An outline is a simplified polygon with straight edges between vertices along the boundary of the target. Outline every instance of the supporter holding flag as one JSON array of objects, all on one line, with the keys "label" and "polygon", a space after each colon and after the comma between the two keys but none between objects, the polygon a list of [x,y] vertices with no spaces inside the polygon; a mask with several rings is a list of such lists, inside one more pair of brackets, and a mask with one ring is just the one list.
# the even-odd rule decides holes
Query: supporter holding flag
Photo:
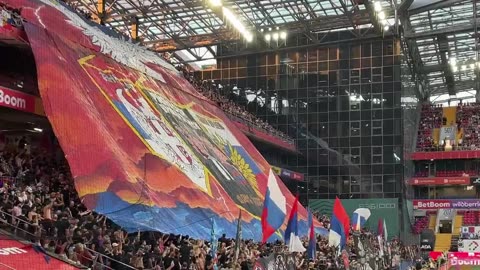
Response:
[{"label": "supporter holding flag", "polygon": [[267,186],[267,190],[265,196],[263,210],[261,219],[262,229],[262,242],[265,243],[272,234],[281,227],[285,219],[286,215],[286,199],[280,189],[276,178],[272,170],[270,169]]},{"label": "supporter holding flag", "polygon": [[235,242],[235,258],[234,256],[235,263],[237,262],[239,257],[240,251],[240,246],[242,238],[242,229],[241,224],[242,214],[242,210],[240,210],[237,225],[237,230]]},{"label": "supporter holding flag", "polygon": [[349,217],[346,212],[339,198],[337,197],[334,203],[333,212],[332,217],[330,222],[329,245],[334,247],[338,249],[338,254],[345,247],[349,233],[350,222]]},{"label": "supporter holding flag", "polygon": [[303,245],[298,233],[298,194],[294,202],[290,213],[288,222],[287,227],[285,231],[285,243],[288,247],[289,252],[305,252],[306,250]]},{"label": "supporter holding flag", "polygon": [[309,242],[307,251],[308,259],[315,261],[316,259],[316,241],[315,230],[313,220],[313,215],[310,209],[308,209],[308,236]]},{"label": "supporter holding flag", "polygon": [[360,231],[362,227],[363,227],[370,216],[371,214],[370,210],[367,208],[357,208],[353,213],[352,218],[352,222],[354,222],[353,227],[354,231]]},{"label": "supporter holding flag", "polygon": [[214,269],[218,269],[217,264],[217,254],[218,240],[216,234],[217,228],[215,220],[212,218],[211,240],[211,244],[210,255],[212,256],[213,266],[214,264]]}]

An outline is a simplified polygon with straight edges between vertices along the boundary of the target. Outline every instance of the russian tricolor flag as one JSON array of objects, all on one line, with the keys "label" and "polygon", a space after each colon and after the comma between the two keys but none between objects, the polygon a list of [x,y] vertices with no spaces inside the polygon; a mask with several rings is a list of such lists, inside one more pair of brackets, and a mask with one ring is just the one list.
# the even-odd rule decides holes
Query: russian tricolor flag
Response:
[{"label": "russian tricolor flag", "polygon": [[298,196],[297,196],[292,207],[289,218],[286,230],[285,231],[285,244],[288,245],[288,248],[290,252],[305,252],[306,250],[303,245],[298,233]]},{"label": "russian tricolor flag", "polygon": [[339,198],[337,197],[334,203],[333,212],[332,217],[330,222],[329,245],[338,248],[340,252],[344,247],[345,247],[349,233],[350,222],[349,217],[346,212]]},{"label": "russian tricolor flag", "polygon": [[281,227],[284,222],[286,215],[286,199],[280,189],[276,178],[272,170],[270,169],[268,180],[267,189],[265,196],[264,205],[261,219],[262,229],[262,242],[265,243],[272,234]]},{"label": "russian tricolor flag", "polygon": [[355,210],[352,215],[353,229],[356,231],[360,231],[362,227],[363,227],[370,216],[371,215],[371,211],[367,208],[359,208]]},{"label": "russian tricolor flag", "polygon": [[312,213],[309,208],[308,213],[308,228],[309,228],[308,232],[308,236],[309,242],[307,251],[308,259],[313,260],[315,261],[316,257],[316,239],[315,230]]}]

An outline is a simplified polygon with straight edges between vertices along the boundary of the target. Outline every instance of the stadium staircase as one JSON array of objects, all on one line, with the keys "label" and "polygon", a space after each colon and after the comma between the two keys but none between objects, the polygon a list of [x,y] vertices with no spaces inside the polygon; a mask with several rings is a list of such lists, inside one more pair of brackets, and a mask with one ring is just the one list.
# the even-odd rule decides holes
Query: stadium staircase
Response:
[{"label": "stadium staircase", "polygon": [[462,225],[463,227],[463,215],[461,215],[457,213],[454,220],[454,227],[452,233],[451,242],[450,251],[455,252],[459,251],[458,250],[458,242],[460,237],[461,229]]},{"label": "stadium staircase", "polygon": [[449,251],[451,246],[452,238],[452,234],[444,234],[436,233],[436,235],[435,246],[434,251],[442,252]]},{"label": "stadium staircase", "polygon": [[429,222],[428,229],[435,231],[436,229],[436,224],[437,214],[431,214],[429,217]]}]

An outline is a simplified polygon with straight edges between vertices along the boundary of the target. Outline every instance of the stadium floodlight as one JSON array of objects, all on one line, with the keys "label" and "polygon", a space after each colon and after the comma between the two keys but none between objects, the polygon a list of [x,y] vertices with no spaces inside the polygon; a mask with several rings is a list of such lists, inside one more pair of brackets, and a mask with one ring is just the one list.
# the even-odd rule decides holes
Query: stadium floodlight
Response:
[{"label": "stadium floodlight", "polygon": [[210,4],[215,7],[219,7],[222,6],[222,1],[220,0],[210,0]]},{"label": "stadium floodlight", "polygon": [[271,35],[270,34],[266,34],[265,37],[265,39],[268,43],[271,39]]},{"label": "stadium floodlight", "polygon": [[42,133],[40,132],[43,132],[43,129],[39,128],[33,128],[34,131]]},{"label": "stadium floodlight", "polygon": [[386,16],[384,12],[382,11],[378,13],[378,16],[380,20],[385,20]]},{"label": "stadium floodlight", "polygon": [[283,40],[286,40],[287,36],[287,33],[284,31],[283,30],[280,34],[280,38]]},{"label": "stadium floodlight", "polygon": [[253,37],[250,32],[248,32],[246,28],[240,20],[235,16],[231,10],[225,7],[222,7],[223,14],[226,19],[236,30],[242,34],[245,39],[249,42],[253,40]]},{"label": "stadium floodlight", "polygon": [[449,63],[451,64],[449,65],[455,66],[456,64],[456,58],[455,57],[451,57]]},{"label": "stadium floodlight", "polygon": [[279,38],[279,34],[278,33],[274,33],[272,36],[273,40],[278,40]]},{"label": "stadium floodlight", "polygon": [[251,33],[250,32],[246,32],[244,36],[246,41],[248,42],[252,42],[253,41],[253,37]]},{"label": "stadium floodlight", "polygon": [[374,2],[374,9],[376,12],[380,12],[382,10],[382,6],[380,2],[376,1],[378,2]]},{"label": "stadium floodlight", "polygon": [[389,25],[385,25],[384,27],[384,31],[388,31],[389,29]]},{"label": "stadium floodlight", "polygon": [[260,32],[264,32],[264,31],[263,27],[260,31]]}]

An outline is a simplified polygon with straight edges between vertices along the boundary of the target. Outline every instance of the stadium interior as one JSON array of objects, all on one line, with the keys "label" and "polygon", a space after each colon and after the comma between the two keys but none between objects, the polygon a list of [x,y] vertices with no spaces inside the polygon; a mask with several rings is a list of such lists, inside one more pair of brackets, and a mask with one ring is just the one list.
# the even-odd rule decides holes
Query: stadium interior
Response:
[{"label": "stadium interior", "polygon": [[0,0],[0,269],[103,269],[200,270],[223,269],[245,270],[370,269],[480,269],[480,67],[479,0],[18,0]]}]

